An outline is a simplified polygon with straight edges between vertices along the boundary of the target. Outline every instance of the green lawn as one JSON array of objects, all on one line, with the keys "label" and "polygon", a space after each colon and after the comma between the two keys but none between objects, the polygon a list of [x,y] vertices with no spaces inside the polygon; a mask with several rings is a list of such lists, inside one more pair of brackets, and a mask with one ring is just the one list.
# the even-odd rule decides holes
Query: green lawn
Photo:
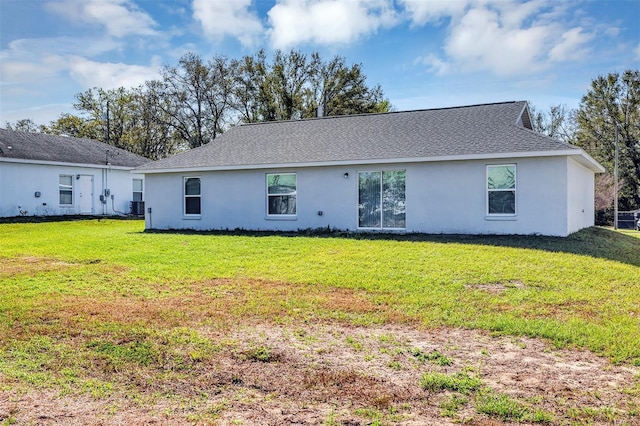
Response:
[{"label": "green lawn", "polygon": [[[143,232],[142,221],[89,220],[85,221],[0,225],[0,252],[2,287],[0,291],[0,313],[5,336],[10,337],[15,328],[37,327],[36,332],[48,333],[48,325],[37,320],[68,300],[133,298],[158,299],[207,292],[211,295],[220,289],[191,285],[219,278],[230,278],[243,287],[253,280],[297,284],[283,299],[279,293],[276,307],[264,303],[275,295],[256,289],[255,300],[234,306],[233,315],[250,315],[280,320],[314,317],[338,319],[362,324],[395,321],[419,322],[429,326],[449,326],[486,329],[502,333],[545,337],[559,346],[570,345],[589,349],[616,362],[640,362],[640,240],[638,231],[617,232],[596,228],[584,231],[565,239],[541,237],[400,237],[396,239],[270,235],[235,235]],[[332,305],[312,303],[311,294],[320,299],[335,288],[346,289],[363,304],[363,309],[341,308],[339,299]]]},{"label": "green lawn", "polygon": [[[497,334],[546,338],[558,348],[586,348],[614,362],[640,366],[640,232],[592,228],[564,238],[537,237],[403,236],[311,235],[160,233],[143,232],[142,221],[90,220],[64,222],[0,224],[0,376],[31,386],[69,388],[86,387],[94,397],[111,393],[114,383],[86,372],[99,365],[103,371],[120,372],[135,364],[136,368],[161,366],[162,374],[176,374],[220,348],[220,343],[203,338],[195,329],[230,329],[236,324],[299,324],[329,322],[367,326],[391,323],[430,328],[451,327],[488,330]],[[270,355],[259,348],[251,356],[258,360]]]}]

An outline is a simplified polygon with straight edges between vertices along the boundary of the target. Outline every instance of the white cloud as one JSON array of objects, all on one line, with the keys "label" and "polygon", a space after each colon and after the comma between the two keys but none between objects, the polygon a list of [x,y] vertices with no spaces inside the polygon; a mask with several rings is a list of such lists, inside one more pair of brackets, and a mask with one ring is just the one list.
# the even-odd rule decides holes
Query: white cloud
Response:
[{"label": "white cloud", "polygon": [[639,62],[640,60],[640,42],[637,47],[636,47],[634,51],[635,53],[636,58]]},{"label": "white cloud", "polygon": [[5,122],[14,122],[23,119],[28,118],[32,120],[37,124],[45,124],[55,120],[63,113],[76,113],[71,103],[59,103],[57,104],[49,104],[3,112],[0,121],[0,125],[4,125]]},{"label": "white cloud", "polygon": [[55,55],[52,55],[41,58],[39,62],[31,62],[26,60],[18,61],[3,61],[0,64],[0,69],[2,76],[2,84],[12,84],[21,83],[58,76],[66,67],[66,62],[60,57]]},{"label": "white cloud", "polygon": [[352,42],[363,36],[375,33],[380,27],[389,27],[397,23],[397,14],[391,2],[386,0],[281,0],[268,12],[270,27],[269,33],[271,44],[276,48],[285,48],[308,42],[326,45]]},{"label": "white cloud", "polygon": [[581,27],[568,28],[563,19],[568,11],[561,5],[557,8],[545,0],[533,0],[528,2],[471,0],[456,2],[422,2],[418,0],[403,0],[403,4],[415,23],[440,22],[445,16],[450,18],[443,46],[443,54],[440,58],[432,54],[418,60],[429,66],[432,72],[442,75],[453,71],[462,72],[487,71],[500,76],[535,73],[549,68],[552,62],[576,61],[582,58],[588,51],[588,44],[593,38],[592,34],[585,33]]},{"label": "white cloud", "polygon": [[9,43],[7,48],[0,52],[0,73],[2,84],[36,83],[46,79],[59,77],[68,70],[68,61],[66,57],[70,55],[78,55],[81,51],[85,55],[91,56],[101,54],[113,49],[118,45],[109,40],[82,39],[67,37],[56,37],[54,38],[26,39],[18,39]]},{"label": "white cloud", "polygon": [[[483,7],[469,10],[458,23],[454,25],[444,47],[446,52],[451,59],[463,66],[467,70],[488,70],[501,75],[506,75],[541,69],[540,60],[545,41],[552,29],[550,25],[541,25],[523,28],[514,16],[494,10]],[[520,19],[524,19],[525,15],[521,15]]]},{"label": "white cloud", "polygon": [[[150,65],[131,65],[120,63],[102,63],[89,60],[81,52],[92,54],[111,51],[113,47],[113,41],[87,39],[81,40],[60,37],[48,39],[21,39],[10,42],[6,49],[0,50],[0,97],[3,101],[0,113],[0,122],[11,121],[27,117],[33,119],[38,123],[44,123],[52,120],[62,112],[71,112],[68,104],[60,105],[58,99],[72,99],[73,93],[91,87],[101,87],[107,89],[119,87],[135,87],[150,79],[158,77],[161,61],[157,56]],[[47,104],[45,108],[27,106],[34,102]]]},{"label": "white cloud", "polygon": [[414,25],[421,25],[432,22],[437,22],[445,18],[453,17],[462,15],[469,5],[478,3],[476,0],[458,0],[454,1],[432,0],[399,0],[404,7],[410,19]]},{"label": "white cloud", "polygon": [[201,23],[204,32],[206,36],[217,41],[221,40],[225,36],[229,36],[237,38],[243,45],[248,46],[252,45],[257,37],[263,30],[262,25],[256,14],[249,11],[251,0],[235,0],[231,1],[205,0],[193,0],[193,14],[194,18]]},{"label": "white cloud", "polygon": [[148,14],[141,10],[132,2],[128,0],[61,0],[48,3],[46,8],[73,22],[79,22],[91,25],[100,25],[105,27],[109,35],[117,37],[123,37],[129,35],[153,35],[157,34],[154,28],[157,24]]},{"label": "white cloud", "polygon": [[[549,0],[530,0],[525,2],[521,2],[513,1],[498,1],[488,2],[484,7],[485,9],[494,10],[499,14],[501,22],[504,27],[514,29],[527,27],[527,20],[531,20],[530,27],[537,27],[544,26],[560,18],[559,14],[553,9],[548,9]],[[557,11],[562,11],[562,5]]]},{"label": "white cloud", "polygon": [[416,63],[421,63],[427,65],[429,70],[435,74],[440,76],[449,73],[451,64],[439,58],[436,55],[430,54],[424,57],[417,58]]},{"label": "white cloud", "polygon": [[44,79],[62,78],[68,73],[74,80],[85,88],[98,87],[109,89],[122,86],[127,87],[135,87],[159,76],[160,60],[156,58],[150,66],[138,65],[131,65],[122,63],[96,62],[77,55],[58,55],[52,54],[29,58],[14,58],[7,60],[3,59],[0,64],[0,70],[2,77],[1,83],[3,87],[18,85],[37,85],[43,83]]},{"label": "white cloud", "polygon": [[92,61],[82,57],[74,56],[69,58],[68,66],[71,77],[85,88],[98,87],[105,89],[111,89],[121,87],[136,87],[148,80],[154,79],[159,76],[159,67],[157,63],[151,66],[131,65],[120,63],[107,63]]},{"label": "white cloud", "polygon": [[604,30],[604,34],[607,36],[612,37],[617,37],[621,32],[621,28],[614,26],[605,26]]},{"label": "white cloud", "polygon": [[554,62],[558,62],[583,59],[588,52],[588,48],[584,46],[593,39],[593,35],[584,33],[582,28],[574,28],[567,31],[562,34],[560,42],[551,49],[549,53],[549,59]]},{"label": "white cloud", "polygon": [[119,48],[121,44],[111,39],[106,39],[84,38],[64,36],[62,37],[40,38],[17,39],[10,42],[7,49],[1,51],[2,58],[31,57],[41,56],[49,54],[56,54],[60,55],[69,54],[82,54],[88,56],[100,55]]}]

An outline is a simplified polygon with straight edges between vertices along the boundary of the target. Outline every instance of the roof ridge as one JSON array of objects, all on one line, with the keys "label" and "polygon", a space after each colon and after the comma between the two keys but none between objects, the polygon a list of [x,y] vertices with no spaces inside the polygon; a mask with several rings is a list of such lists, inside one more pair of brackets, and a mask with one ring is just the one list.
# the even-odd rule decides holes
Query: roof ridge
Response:
[{"label": "roof ridge", "polygon": [[[539,134],[518,124],[516,118],[521,112],[527,101],[512,101],[488,104],[482,104],[425,110],[384,113],[383,118],[372,115],[324,117],[322,122],[317,119],[260,123],[262,126],[238,125],[202,148],[185,152],[138,168],[153,173],[162,171],[191,172],[202,170],[281,169],[295,167],[355,164],[377,164],[382,162],[435,161],[450,159],[486,159],[496,155],[503,159],[505,153],[512,157],[529,157],[536,153],[565,155],[582,152],[570,146]],[[587,159],[589,164],[596,164],[594,160]]]},{"label": "roof ridge", "polygon": [[0,131],[4,131],[9,132],[25,134],[33,137],[44,138],[52,138],[63,140],[89,141],[90,143],[94,143],[103,144],[117,149],[124,150],[124,149],[116,146],[108,144],[105,142],[87,137],[80,137],[64,134],[56,134],[40,132],[36,132],[21,130],[14,130],[10,129],[0,128]]},{"label": "roof ridge", "polygon": [[241,123],[235,127],[261,125],[270,124],[297,123],[321,120],[340,119],[357,117],[398,114],[420,112],[461,109],[488,106],[520,103],[527,101],[508,101],[473,104],[457,106],[415,109],[410,110],[394,111],[382,112],[364,113],[340,115],[316,117],[314,117],[299,119],[279,120],[245,123]]},{"label": "roof ridge", "polygon": [[15,130],[3,128],[0,128],[0,130],[9,133],[18,133],[24,135],[29,135],[29,137],[33,137],[47,139],[57,139],[57,140],[86,142],[92,144],[105,146],[106,148],[121,151],[125,153],[142,157],[141,155],[118,146],[109,144],[103,141],[87,137],[80,137],[63,134],[59,135],[55,134],[40,132],[34,132],[22,130]]}]

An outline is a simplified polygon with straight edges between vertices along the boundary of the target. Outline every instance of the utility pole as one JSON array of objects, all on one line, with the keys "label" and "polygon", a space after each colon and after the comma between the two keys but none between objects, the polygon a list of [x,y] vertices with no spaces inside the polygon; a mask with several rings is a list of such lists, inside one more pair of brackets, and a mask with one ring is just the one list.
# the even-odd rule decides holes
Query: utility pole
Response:
[{"label": "utility pole", "polygon": [[106,143],[109,144],[110,144],[110,122],[109,105],[109,101],[107,101],[106,106]]},{"label": "utility pole", "polygon": [[618,228],[618,190],[619,192],[618,183],[618,159],[619,155],[618,140],[618,125],[616,122],[615,127],[615,148],[614,171],[614,229],[617,230]]}]

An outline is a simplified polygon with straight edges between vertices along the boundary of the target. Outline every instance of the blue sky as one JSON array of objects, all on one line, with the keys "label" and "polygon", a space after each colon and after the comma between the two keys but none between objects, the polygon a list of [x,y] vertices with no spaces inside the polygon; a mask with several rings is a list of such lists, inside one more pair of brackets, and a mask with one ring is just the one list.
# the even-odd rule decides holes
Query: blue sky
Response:
[{"label": "blue sky", "polygon": [[136,86],[157,76],[162,65],[175,65],[184,52],[196,52],[206,59],[219,53],[234,58],[264,50],[295,48],[307,53],[318,51],[326,61],[337,54],[346,57],[348,63],[362,63],[370,84],[380,84],[396,110],[420,109],[511,100],[529,100],[539,111],[560,103],[575,108],[595,77],[640,66],[640,0],[591,1],[551,0],[514,1],[510,0],[117,0],[0,0],[0,124],[27,117],[42,125],[73,109],[74,94],[93,87],[111,88]]}]

